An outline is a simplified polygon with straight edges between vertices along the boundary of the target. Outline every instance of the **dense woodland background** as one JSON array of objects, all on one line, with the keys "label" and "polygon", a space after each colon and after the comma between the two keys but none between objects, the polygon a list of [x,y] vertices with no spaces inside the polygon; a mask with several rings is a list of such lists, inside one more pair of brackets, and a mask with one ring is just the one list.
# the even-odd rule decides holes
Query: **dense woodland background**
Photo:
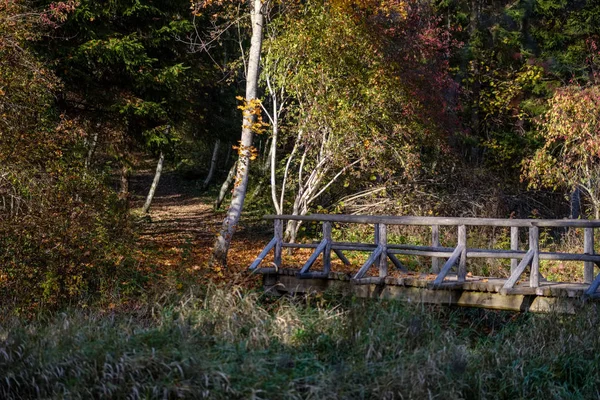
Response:
[{"label": "dense woodland background", "polygon": [[[597,398],[600,385],[600,340],[597,309],[589,306],[577,316],[537,316],[364,301],[329,292],[315,297],[274,299],[252,290],[258,279],[243,272],[269,238],[271,227],[259,221],[262,214],[338,213],[529,218],[600,218],[600,5],[597,1],[535,0],[147,0],[75,1],[0,0],[0,398],[353,398]],[[581,234],[565,231],[542,232],[541,246],[566,249],[581,246]],[[154,180],[175,213],[172,226],[164,224],[164,208],[152,207],[152,175],[162,169],[164,178]],[[580,266],[542,264],[548,279],[580,280]],[[508,231],[474,232],[470,240],[489,240],[490,249],[509,245]],[[288,240],[311,238],[313,226],[287,225]],[[233,225],[241,225],[245,234],[226,260]],[[423,231],[389,233],[416,243],[428,243]],[[507,274],[507,265],[472,266],[481,274]],[[249,54],[258,49],[256,95],[249,96],[254,59]],[[349,239],[366,239],[373,232],[340,230]],[[238,222],[240,207],[227,210],[232,191],[245,213]],[[210,258],[214,243],[224,246]]]},{"label": "dense woodland background", "polygon": [[[211,190],[219,207],[230,188],[238,154],[251,159],[245,209],[281,213],[331,212],[461,216],[573,218],[598,217],[600,210],[599,176],[600,90],[598,85],[600,6],[592,1],[533,0],[505,1],[351,0],[262,2],[259,12],[264,19],[257,99],[244,99],[251,30],[252,2],[222,1],[81,1],[5,1],[0,4],[0,158],[0,232],[1,262],[0,287],[5,297],[21,302],[57,304],[111,289],[128,261],[134,233],[129,200],[129,176],[149,156],[196,183],[197,192]],[[243,114],[249,118],[245,126],[255,138],[251,146],[239,144]],[[301,227],[289,224],[285,234],[294,241]]]}]

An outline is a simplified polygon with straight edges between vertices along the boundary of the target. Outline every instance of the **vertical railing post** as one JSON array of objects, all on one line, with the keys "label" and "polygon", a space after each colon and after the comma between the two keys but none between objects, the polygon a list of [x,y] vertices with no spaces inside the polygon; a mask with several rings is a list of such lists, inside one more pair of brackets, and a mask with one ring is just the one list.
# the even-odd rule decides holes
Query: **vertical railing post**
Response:
[{"label": "vertical railing post", "polygon": [[[380,224],[376,223],[375,225],[374,223],[374,242],[376,246],[378,246],[380,241],[380,233],[379,228]],[[376,262],[378,266],[379,264],[380,259],[378,258],[377,258]]]},{"label": "vertical railing post", "polygon": [[[431,246],[435,248],[440,246],[439,231],[439,225],[432,225],[431,228],[431,236],[432,234]],[[437,257],[432,257],[431,264],[431,272],[437,275],[440,271],[439,258]]]},{"label": "vertical railing post", "polygon": [[[519,249],[519,228],[515,226],[513,226],[512,228],[511,226],[510,241],[510,249],[513,251],[518,251]],[[511,261],[511,267],[510,271],[512,275],[518,265],[518,259],[516,258],[512,258]]]},{"label": "vertical railing post", "polygon": [[282,265],[283,231],[283,220],[279,219],[274,219],[274,235],[276,242],[274,250],[274,263],[278,269]]},{"label": "vertical railing post", "polygon": [[458,246],[462,246],[462,249],[459,262],[457,278],[459,282],[464,282],[466,279],[467,270],[466,272],[466,260],[467,244],[466,225],[458,225]]},{"label": "vertical railing post", "polygon": [[381,256],[379,258],[379,277],[384,278],[388,275],[387,244],[387,226],[384,224],[379,224],[377,229],[378,233],[378,240],[377,245],[382,248]]},{"label": "vertical railing post", "polygon": [[[594,231],[592,227],[585,227],[584,230],[584,254],[588,254],[592,255],[595,254],[594,245]],[[584,282],[589,284],[594,281],[594,263],[590,261],[584,261]]]},{"label": "vertical railing post", "polygon": [[327,221],[323,221],[323,239],[327,241],[327,243],[323,253],[323,271],[325,274],[329,274],[331,267],[331,249],[332,241],[331,237],[332,229],[331,222]]},{"label": "vertical railing post", "polygon": [[533,250],[533,258],[531,262],[530,283],[530,287],[535,288],[539,287],[540,276],[539,267],[539,229],[536,225],[529,228],[529,246],[530,250]]}]

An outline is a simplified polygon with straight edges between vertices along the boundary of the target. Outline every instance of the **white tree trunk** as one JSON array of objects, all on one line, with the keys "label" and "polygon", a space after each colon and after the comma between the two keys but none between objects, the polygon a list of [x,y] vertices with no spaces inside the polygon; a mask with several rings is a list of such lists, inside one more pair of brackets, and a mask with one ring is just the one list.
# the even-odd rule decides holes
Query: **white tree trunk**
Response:
[{"label": "white tree trunk", "polygon": [[206,189],[210,183],[213,177],[215,172],[218,159],[218,155],[220,147],[220,143],[221,143],[219,139],[217,139],[215,143],[211,160],[210,168],[207,176],[204,182],[203,183],[203,188]]},{"label": "white tree trunk", "polygon": [[279,114],[277,100],[277,93],[272,88],[270,81],[267,76],[267,83],[272,94],[273,112],[271,117],[272,131],[272,139],[270,153],[270,180],[272,201],[275,208],[276,214],[281,215],[283,211],[282,206],[278,201],[276,181],[276,175],[277,159],[276,155],[278,139],[278,130]]},{"label": "white tree trunk", "polygon": [[145,203],[143,207],[143,214],[148,213],[155,193],[157,187],[161,176],[163,167],[164,159],[164,154],[161,150],[154,178],[146,199]]},{"label": "white tree trunk", "polygon": [[235,174],[237,167],[237,160],[230,169],[226,179],[223,183],[220,190],[219,194],[216,200],[214,205],[214,209],[217,210],[220,208],[222,203],[225,198],[227,191],[232,184],[234,179]]},{"label": "white tree trunk", "polygon": [[[236,177],[232,199],[227,215],[224,220],[220,231],[215,242],[210,263],[211,265],[218,264],[226,266],[227,262],[227,256],[231,241],[241,214],[248,186],[249,167],[253,137],[252,126],[255,121],[254,115],[246,112],[244,114]],[[246,94],[245,99],[247,103],[257,98],[260,57],[262,45],[264,16],[262,12],[262,0],[253,0],[254,5],[252,11],[252,33],[246,78]]]}]

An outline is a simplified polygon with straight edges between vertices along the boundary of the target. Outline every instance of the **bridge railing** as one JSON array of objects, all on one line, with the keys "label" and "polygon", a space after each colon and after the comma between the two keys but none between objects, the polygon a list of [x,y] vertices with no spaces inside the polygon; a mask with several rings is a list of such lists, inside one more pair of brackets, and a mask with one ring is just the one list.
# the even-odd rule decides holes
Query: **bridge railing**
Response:
[{"label": "bridge railing", "polygon": [[[583,261],[583,281],[590,285],[585,294],[594,294],[600,285],[600,274],[594,277],[594,265],[600,266],[600,256],[594,252],[594,230],[600,227],[600,220],[544,219],[447,218],[441,217],[389,216],[317,214],[303,216],[291,215],[268,215],[263,218],[274,221],[274,237],[248,269],[256,270],[269,252],[274,251],[274,271],[282,266],[282,248],[314,248],[313,252],[298,274],[299,278],[327,278],[331,270],[331,253],[336,254],[345,265],[351,264],[342,251],[362,251],[370,253],[368,259],[353,276],[353,280],[362,280],[370,268],[377,267],[379,271],[379,278],[384,279],[388,274],[388,259],[400,270],[407,271],[395,255],[410,255],[432,257],[432,272],[437,275],[433,282],[433,287],[440,287],[453,267],[457,265],[457,282],[465,282],[467,274],[467,258],[511,259],[511,273],[504,285],[504,289],[512,289],[529,266],[530,271],[529,286],[535,288],[540,286],[539,260]],[[579,228],[584,230],[584,253],[540,252],[539,229],[544,227],[565,228]],[[510,249],[503,250],[479,248],[468,248],[467,243],[467,229],[472,226],[497,227],[511,227]],[[288,220],[322,222],[323,237],[320,243],[288,243],[283,241],[283,223]],[[431,246],[388,243],[388,227],[393,225],[410,226],[429,226],[431,230]],[[345,242],[332,241],[332,223],[374,225],[375,243]],[[441,247],[439,238],[440,226],[452,226],[457,228],[457,242],[455,247]],[[519,249],[519,229],[529,229],[527,249]],[[319,256],[322,256],[323,271],[310,270]],[[446,262],[440,267],[440,258],[447,258]],[[263,272],[269,272],[270,268],[262,268]]]}]

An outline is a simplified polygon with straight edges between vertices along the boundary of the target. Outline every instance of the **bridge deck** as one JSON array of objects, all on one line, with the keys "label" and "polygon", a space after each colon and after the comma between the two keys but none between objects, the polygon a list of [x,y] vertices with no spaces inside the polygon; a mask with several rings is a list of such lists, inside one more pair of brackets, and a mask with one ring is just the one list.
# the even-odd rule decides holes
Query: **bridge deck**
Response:
[{"label": "bridge deck", "polygon": [[432,275],[424,274],[408,274],[398,277],[388,277],[384,278],[372,277],[353,279],[346,273],[330,272],[327,278],[306,279],[298,276],[299,269],[282,269],[264,268],[256,271],[263,274],[265,288],[282,293],[306,293],[332,290],[362,297],[404,300],[402,301],[477,307],[518,311],[547,312],[551,311],[573,313],[589,300],[596,299],[598,295],[584,295],[589,284],[577,283],[541,282],[538,288],[529,287],[529,281],[519,283],[510,289],[503,289],[506,279],[501,278],[467,277],[465,282],[458,282],[456,275],[448,275],[441,285],[434,285]]},{"label": "bridge deck", "polygon": [[[575,312],[582,303],[600,297],[600,273],[596,274],[596,267],[600,268],[600,254],[595,252],[594,230],[600,227],[600,220],[561,220],[466,218],[317,214],[305,216],[283,215],[265,217],[274,220],[273,237],[249,268],[252,272],[258,270],[265,275],[265,286],[281,292],[305,292],[335,287],[359,296],[402,299],[416,302],[459,305],[514,310]],[[540,247],[540,228],[583,229],[583,248],[574,252],[549,252]],[[580,277],[583,283],[561,283],[545,281],[540,271],[540,260],[580,261],[583,265]],[[510,249],[476,248],[469,246],[469,229],[473,226],[496,227],[510,227]],[[321,240],[314,243],[285,243],[283,233],[283,220],[320,222],[322,226]],[[468,262],[469,258],[510,259],[510,277],[506,279],[471,276]],[[431,226],[431,246],[414,243],[400,244],[388,241],[388,226]],[[374,239],[372,243],[335,241],[331,230],[345,230],[344,224],[373,224]],[[283,247],[315,249],[300,269],[281,269]],[[398,259],[398,255],[431,257],[431,274],[413,273]],[[456,247],[443,247],[440,242],[440,226],[456,226]],[[345,251],[367,252],[369,256],[357,270],[345,255]],[[332,271],[332,253],[348,268],[353,270],[353,275]],[[271,250],[273,251],[273,268],[257,269]],[[519,229],[528,229],[527,247],[523,242]],[[388,267],[388,260],[403,274],[398,275]],[[322,272],[313,269],[320,257]],[[472,234],[481,235],[476,229]],[[475,243],[482,243],[478,237]]]}]

